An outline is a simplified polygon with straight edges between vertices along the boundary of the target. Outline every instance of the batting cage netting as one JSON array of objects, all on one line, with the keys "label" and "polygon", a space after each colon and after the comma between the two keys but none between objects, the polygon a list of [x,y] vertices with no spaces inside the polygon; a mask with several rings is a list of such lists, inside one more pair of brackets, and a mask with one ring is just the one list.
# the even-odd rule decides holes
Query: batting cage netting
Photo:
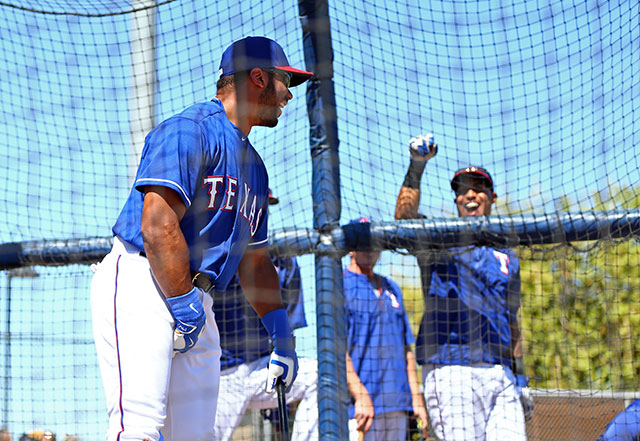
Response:
[{"label": "batting cage netting", "polygon": [[[231,42],[250,35],[271,37],[283,47],[291,65],[315,72],[311,81],[291,90],[293,96],[275,128],[255,127],[249,136],[269,171],[269,187],[280,202],[269,209],[270,252],[276,257],[297,340],[297,352],[307,367],[297,380],[306,387],[289,407],[289,422],[299,439],[347,440],[352,411],[370,398],[378,421],[387,413],[402,424],[402,439],[421,439],[410,409],[421,407],[426,392],[430,437],[447,437],[447,421],[432,418],[439,405],[466,430],[480,423],[472,417],[475,399],[510,417],[491,424],[514,426],[520,418],[520,388],[513,388],[513,371],[527,377],[534,411],[525,428],[529,440],[595,440],[615,416],[640,395],[640,154],[640,7],[637,1],[519,1],[319,0],[239,2],[235,1],[0,1],[0,271],[0,425],[15,439],[49,439],[90,441],[104,439],[107,428],[106,403],[93,340],[89,299],[91,269],[112,247],[111,229],[130,191],[146,134],[157,124],[194,103],[214,99],[221,53]],[[223,347],[223,374],[236,372],[260,357],[256,321],[236,286],[214,301]],[[280,439],[283,431],[273,402],[262,403],[246,385],[228,392],[223,379],[217,422],[237,440]],[[409,139],[432,133],[438,151],[425,166],[410,162]],[[511,404],[496,404],[495,380],[514,393]],[[375,278],[356,257],[373,259]],[[436,390],[454,403],[433,403]],[[450,183],[457,170],[458,189],[454,194]],[[522,359],[515,344],[520,329]]]}]

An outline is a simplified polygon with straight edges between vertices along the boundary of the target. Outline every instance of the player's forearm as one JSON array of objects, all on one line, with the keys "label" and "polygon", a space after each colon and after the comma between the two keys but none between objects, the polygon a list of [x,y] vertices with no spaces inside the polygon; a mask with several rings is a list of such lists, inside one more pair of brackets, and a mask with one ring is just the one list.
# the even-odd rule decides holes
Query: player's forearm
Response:
[{"label": "player's forearm", "polygon": [[395,210],[395,219],[414,219],[418,217],[418,210],[420,199],[420,185],[422,174],[426,165],[426,161],[418,161],[412,158],[404,180],[398,195]]},{"label": "player's forearm", "polygon": [[417,375],[417,366],[414,352],[408,346],[406,349],[407,374],[408,374],[409,385],[413,399],[421,398],[422,396],[419,387]]},{"label": "player's forearm", "polygon": [[418,189],[402,186],[398,195],[395,210],[395,219],[414,219],[418,218],[418,210],[420,199],[420,189]]},{"label": "player's forearm", "polygon": [[512,348],[512,354],[514,358],[521,358],[523,357],[523,353],[521,341],[519,338],[513,345]]},{"label": "player's forearm", "polygon": [[192,290],[193,286],[191,282],[189,263],[189,250],[179,224],[179,216],[164,197],[151,191],[145,197],[141,226],[141,231],[145,252],[155,279],[165,297],[174,297],[182,295]]},{"label": "player's forearm", "polygon": [[522,358],[523,354],[521,338],[521,334],[519,326],[517,322],[512,322],[510,325],[512,338],[511,343],[512,354],[513,358]]},{"label": "player's forearm", "polygon": [[350,393],[352,397],[356,400],[364,394],[369,394],[365,387],[361,381],[354,368],[352,360],[349,354],[347,352],[346,357],[346,368],[347,386]]},{"label": "player's forearm", "polygon": [[519,322],[515,321],[510,323],[511,330],[512,336],[511,348],[512,352],[512,364],[511,368],[514,374],[518,376],[526,376],[525,369],[522,345],[520,328],[518,323]]},{"label": "player's forearm", "polygon": [[266,251],[260,251],[256,250],[247,252],[243,258],[238,268],[238,272],[243,293],[258,315],[262,317],[266,314],[274,310],[284,308],[277,273]]},{"label": "player's forearm", "polygon": [[189,292],[193,287],[191,281],[189,263],[189,254],[187,245],[178,229],[178,232],[148,232],[144,236],[144,244],[145,250],[153,275],[163,294],[167,297],[175,297]]},{"label": "player's forearm", "polygon": [[284,305],[279,290],[276,285],[276,289],[270,288],[257,286],[254,288],[245,289],[246,283],[241,283],[246,298],[260,318],[266,314],[277,309],[284,309]]}]

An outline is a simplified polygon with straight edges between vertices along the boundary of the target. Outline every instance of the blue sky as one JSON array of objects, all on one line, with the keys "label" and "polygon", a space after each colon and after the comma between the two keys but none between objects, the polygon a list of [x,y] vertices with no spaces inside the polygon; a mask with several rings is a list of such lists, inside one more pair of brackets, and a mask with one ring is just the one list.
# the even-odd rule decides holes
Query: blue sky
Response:
[{"label": "blue sky", "polygon": [[[340,154],[343,223],[364,214],[380,220],[392,220],[395,198],[408,164],[407,140],[420,133],[433,132],[440,147],[423,180],[421,211],[429,217],[450,217],[455,214],[448,182],[454,170],[471,163],[486,166],[493,174],[499,199],[497,215],[510,209],[552,214],[560,197],[569,196],[574,212],[596,207],[595,193],[605,194],[640,184],[638,103],[640,99],[640,8],[635,1],[606,2],[454,1],[378,1],[330,2]],[[0,148],[0,197],[5,208],[0,213],[0,242],[109,236],[111,226],[128,193],[131,169],[141,145],[130,131],[132,64],[141,58],[131,52],[132,27],[129,14],[98,17],[40,14],[2,6],[0,29],[0,138],[5,146]],[[24,350],[19,366],[12,366],[12,418],[17,433],[36,425],[54,426],[60,432],[86,432],[85,439],[94,439],[99,431],[71,410],[73,397],[59,399],[73,389],[81,400],[101,393],[87,383],[95,384],[88,329],[86,303],[90,273],[86,267],[41,268],[39,279],[12,279],[12,292],[20,292],[19,307],[12,307],[12,334],[25,343],[14,345],[12,351]],[[230,42],[248,35],[267,35],[284,47],[292,65],[305,68],[296,2],[280,2],[173,2],[160,6],[156,18],[156,90],[152,117],[157,122],[193,103],[213,98],[220,54]],[[256,128],[249,136],[269,167],[271,186],[282,202],[270,212],[271,229],[312,227],[311,169],[304,87],[293,89],[294,97],[276,129]],[[314,284],[312,255],[301,257],[310,328],[300,334],[303,354],[314,354]],[[80,335],[76,358],[87,361],[86,367],[65,366],[61,356],[64,346],[40,346],[58,328],[62,337]],[[414,282],[416,270],[410,258],[384,252],[380,270]],[[58,403],[57,413],[31,396],[19,381],[43,382],[41,400]],[[81,370],[70,377],[46,380],[48,374]],[[110,3],[111,12],[126,10],[128,6]],[[0,289],[7,290],[7,277],[0,277]],[[43,368],[43,360],[53,360],[53,369]],[[56,281],[54,295],[49,294],[50,280]],[[50,329],[40,324],[48,320],[57,324]],[[33,407],[14,403],[34,402]]]}]

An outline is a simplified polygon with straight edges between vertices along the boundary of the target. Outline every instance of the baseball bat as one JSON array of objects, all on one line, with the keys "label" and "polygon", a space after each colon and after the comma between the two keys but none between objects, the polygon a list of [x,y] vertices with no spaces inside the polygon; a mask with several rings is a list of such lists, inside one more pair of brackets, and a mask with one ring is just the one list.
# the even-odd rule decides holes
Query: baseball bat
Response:
[{"label": "baseball bat", "polygon": [[290,441],[289,430],[288,415],[286,402],[285,387],[283,382],[281,378],[278,378],[276,385],[276,387],[278,398],[279,424],[280,425],[281,441]]}]

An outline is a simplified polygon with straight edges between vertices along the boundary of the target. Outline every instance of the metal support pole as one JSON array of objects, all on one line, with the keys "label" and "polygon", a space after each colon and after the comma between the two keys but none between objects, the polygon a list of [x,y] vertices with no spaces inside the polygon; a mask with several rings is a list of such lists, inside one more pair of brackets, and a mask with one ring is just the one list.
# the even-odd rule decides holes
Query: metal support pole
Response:
[{"label": "metal support pole", "polygon": [[[314,228],[321,233],[329,233],[339,226],[341,213],[340,194],[340,182],[336,109],[333,79],[333,56],[327,0],[299,0],[299,10],[303,33],[303,40],[306,68],[316,74],[307,84],[306,100],[310,126],[310,145],[312,164],[312,192],[314,208]],[[344,316],[344,301],[340,255],[332,251],[333,245],[327,244],[327,252],[316,255],[317,352],[318,356],[318,383],[319,433],[322,440],[348,440],[347,408],[349,397],[347,389],[345,362],[346,352],[346,334]]]}]

